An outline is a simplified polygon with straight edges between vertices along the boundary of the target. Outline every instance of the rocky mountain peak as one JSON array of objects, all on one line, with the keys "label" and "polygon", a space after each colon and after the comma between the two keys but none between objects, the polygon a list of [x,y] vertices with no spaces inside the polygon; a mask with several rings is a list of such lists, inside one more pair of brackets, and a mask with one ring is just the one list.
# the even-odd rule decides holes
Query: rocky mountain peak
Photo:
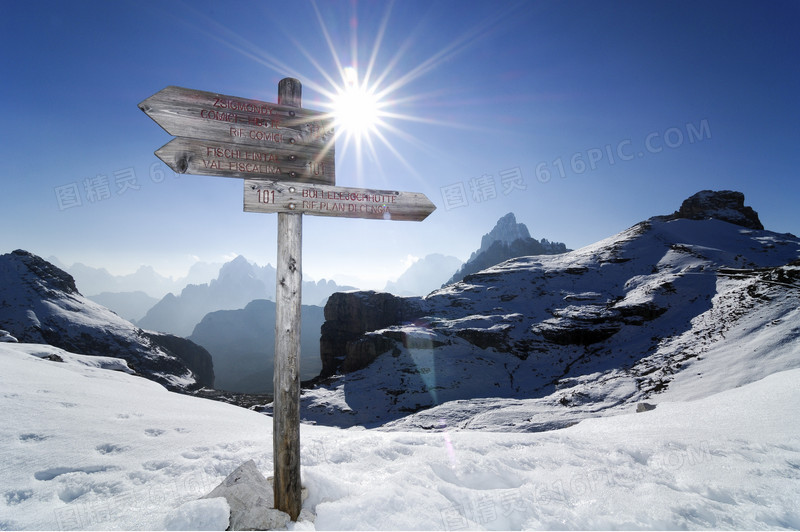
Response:
[{"label": "rocky mountain peak", "polygon": [[531,238],[527,227],[522,223],[517,223],[514,213],[509,213],[499,219],[493,229],[482,237],[480,249],[472,254],[471,259],[489,249],[494,242],[503,242],[509,244],[519,239],[526,239]]},{"label": "rocky mountain peak", "polygon": [[721,191],[703,190],[684,200],[679,210],[665,218],[670,219],[689,219],[694,220],[717,219],[752,229],[762,230],[765,228],[760,221],[757,212],[750,207],[744,205],[744,196],[742,192],[726,190]]},{"label": "rocky mountain peak", "polygon": [[546,239],[537,240],[531,237],[527,227],[521,223],[517,223],[514,213],[509,213],[499,219],[494,228],[482,237],[481,248],[472,253],[470,257],[445,285],[457,282],[469,275],[509,259],[522,256],[559,254],[569,251],[563,243],[551,242]]},{"label": "rocky mountain peak", "polygon": [[253,265],[242,255],[238,255],[235,259],[223,265],[220,270],[218,279],[221,280],[225,278],[233,276],[234,277],[250,278],[255,277]]}]

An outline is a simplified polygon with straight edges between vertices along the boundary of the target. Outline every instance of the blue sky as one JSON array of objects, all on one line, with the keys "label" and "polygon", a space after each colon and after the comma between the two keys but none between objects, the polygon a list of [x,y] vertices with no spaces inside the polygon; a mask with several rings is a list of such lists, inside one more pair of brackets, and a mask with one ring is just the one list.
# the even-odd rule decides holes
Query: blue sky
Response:
[{"label": "blue sky", "polygon": [[337,185],[424,192],[439,208],[424,222],[390,222],[304,216],[303,262],[307,278],[364,279],[363,285],[380,287],[401,273],[411,258],[437,252],[466,259],[500,216],[513,211],[533,234],[577,248],[614,234],[650,216],[675,211],[683,199],[702,189],[740,189],[768,229],[799,234],[800,92],[800,5],[795,2],[435,2],[425,1],[213,2],[204,1],[6,2],[2,24],[3,169],[1,253],[18,248],[128,274],[144,263],[167,275],[182,275],[195,260],[218,262],[240,254],[260,264],[275,263],[277,215],[242,212],[242,185],[239,179],[173,174],[152,153],[172,138],[137,108],[136,104],[170,84],[266,101],[276,100],[278,80],[294,75],[304,84],[303,107],[324,110],[329,103],[330,79],[340,83],[339,67],[352,66],[364,77],[372,58],[372,80],[382,79],[378,90],[386,89],[383,138],[360,152],[340,138],[336,147]]}]

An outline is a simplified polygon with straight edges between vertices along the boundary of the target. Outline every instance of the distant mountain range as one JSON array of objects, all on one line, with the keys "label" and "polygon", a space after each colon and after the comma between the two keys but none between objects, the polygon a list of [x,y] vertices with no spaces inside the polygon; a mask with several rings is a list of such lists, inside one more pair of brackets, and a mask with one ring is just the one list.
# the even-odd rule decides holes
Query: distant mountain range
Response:
[{"label": "distant mountain range", "polygon": [[[199,262],[194,264],[186,277],[174,279],[159,275],[151,266],[142,266],[133,274],[118,276],[113,275],[103,268],[94,268],[78,263],[66,267],[54,256],[48,260],[71,274],[88,298],[107,307],[126,319],[145,327],[185,336],[191,333],[194,327],[206,313],[224,309],[238,309],[255,299],[275,299],[275,270],[271,265],[259,266],[238,255],[234,260],[221,264]],[[328,296],[335,291],[356,289],[355,287],[340,285],[331,280],[323,279],[317,282],[307,281],[303,283],[303,301],[312,305],[323,305]]]},{"label": "distant mountain range", "polygon": [[191,266],[187,276],[175,279],[161,275],[150,266],[140,266],[134,274],[122,275],[113,275],[104,268],[97,268],[78,263],[67,266],[56,258],[51,256],[48,261],[63,270],[67,271],[74,278],[77,285],[81,287],[81,291],[90,297],[104,293],[116,293],[143,292],[151,298],[160,299],[167,293],[179,291],[188,284],[203,284],[216,277],[222,264],[218,263],[197,262]]},{"label": "distant mountain range", "polygon": [[[170,333],[180,336],[189,336],[206,314],[217,311],[242,309],[252,301],[259,299],[274,300],[275,293],[276,271],[270,264],[262,267],[250,262],[241,255],[233,260],[223,265],[217,278],[208,283],[186,286],[177,296],[169,293],[150,309],[144,317],[136,322],[142,327]],[[355,289],[354,287],[340,286],[334,282],[322,279],[318,282],[304,281],[302,287],[302,298],[304,303],[311,302],[323,304],[330,294],[338,291]]]},{"label": "distant mountain range", "polygon": [[567,426],[585,418],[628,411],[641,401],[657,403],[672,390],[681,390],[682,396],[704,396],[761,379],[772,372],[800,366],[800,238],[765,230],[739,191],[703,191],[687,199],[673,215],[653,217],[600,242],[567,253],[519,257],[471,274],[424,297],[401,297],[371,291],[334,294],[327,303],[320,345],[325,380],[304,392],[300,407],[304,419],[324,424],[378,426],[403,430],[475,429],[480,430],[537,431]]}]

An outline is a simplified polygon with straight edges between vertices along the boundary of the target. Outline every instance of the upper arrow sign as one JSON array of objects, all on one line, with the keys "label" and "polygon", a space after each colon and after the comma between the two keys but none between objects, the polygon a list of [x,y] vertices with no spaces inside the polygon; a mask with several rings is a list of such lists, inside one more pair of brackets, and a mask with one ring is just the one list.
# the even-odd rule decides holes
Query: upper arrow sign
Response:
[{"label": "upper arrow sign", "polygon": [[[317,111],[202,91],[170,86],[141,102],[139,107],[171,135],[261,148],[263,153],[272,150],[281,150],[283,154],[305,162],[325,163],[328,176],[320,181],[333,184],[334,138],[333,119],[329,114]],[[193,173],[194,167],[188,159],[185,172]],[[223,174],[203,171],[207,175],[219,175]],[[196,165],[201,164],[195,156]]]},{"label": "upper arrow sign", "polygon": [[305,183],[279,182],[244,179],[244,211],[269,213],[280,212],[290,212],[321,216],[376,219],[406,221],[422,221],[437,208],[423,193],[393,191],[309,184]]}]

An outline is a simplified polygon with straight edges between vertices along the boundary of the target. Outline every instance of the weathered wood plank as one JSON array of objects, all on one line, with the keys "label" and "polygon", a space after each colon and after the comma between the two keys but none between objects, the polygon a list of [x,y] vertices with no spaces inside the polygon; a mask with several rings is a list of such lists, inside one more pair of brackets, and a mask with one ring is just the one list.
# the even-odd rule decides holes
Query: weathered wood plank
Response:
[{"label": "weathered wood plank", "polygon": [[303,157],[314,159],[320,152],[327,151],[333,154],[334,135],[333,117],[328,113],[282,104],[278,104],[173,86],[169,86],[141,102],[137,106],[170,134],[174,136],[213,140],[256,146],[296,148],[303,151]]},{"label": "weathered wood plank", "polygon": [[[299,376],[302,272],[302,215],[295,213],[278,213],[278,237],[276,287],[276,308],[274,378],[273,439],[274,485],[274,507],[288,513],[295,522],[301,512],[300,436],[300,414],[299,410],[300,384]],[[299,107],[301,103],[300,82],[292,78],[284,78],[279,84],[279,102]]]},{"label": "weathered wood plank", "polygon": [[330,184],[335,184],[335,158],[332,150],[322,152],[310,158],[302,155],[313,150],[303,150],[299,156],[296,149],[279,147],[256,147],[216,141],[180,137],[170,141],[154,153],[177,173],[272,180],[285,179],[291,181]]},{"label": "weathered wood plank", "polygon": [[380,190],[276,181],[244,179],[244,211],[268,213],[277,212],[292,212],[312,215],[404,221],[422,221],[437,208],[423,193]]}]

